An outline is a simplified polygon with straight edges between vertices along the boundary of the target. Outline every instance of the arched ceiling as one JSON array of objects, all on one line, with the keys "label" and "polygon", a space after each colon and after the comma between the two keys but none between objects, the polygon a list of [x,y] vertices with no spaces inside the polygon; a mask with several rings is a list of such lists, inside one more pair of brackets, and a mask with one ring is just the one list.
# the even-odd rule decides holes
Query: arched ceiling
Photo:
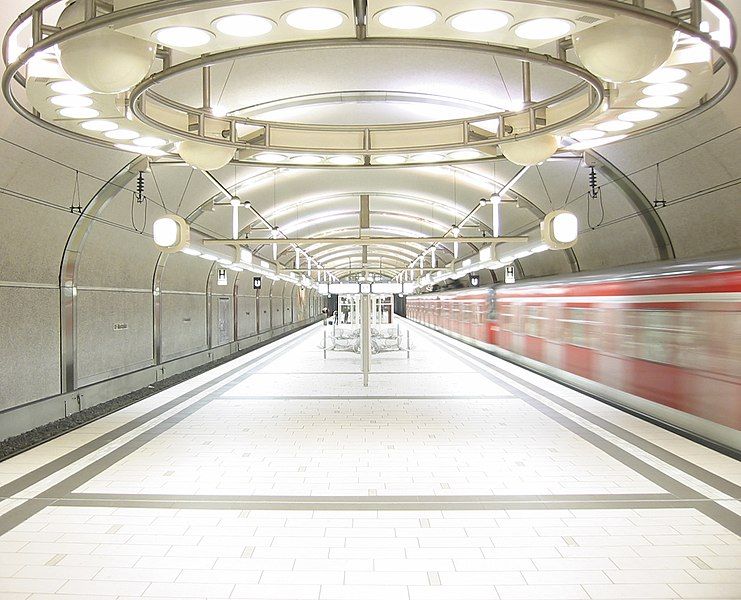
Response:
[{"label": "arched ceiling", "polygon": [[[580,218],[581,234],[572,257],[563,252],[545,252],[521,260],[520,268],[525,277],[592,269],[673,257],[687,257],[739,249],[741,161],[741,89],[737,86],[721,104],[696,118],[661,131],[621,141],[597,149],[617,170],[598,172],[599,198],[588,199],[587,166],[581,154],[564,155],[528,170],[512,187],[509,196],[519,202],[502,205],[502,234],[537,238],[541,214],[566,206]],[[485,163],[362,170],[348,168],[334,170],[228,166],[211,174],[223,188],[249,202],[263,218],[289,236],[317,238],[303,248],[340,277],[359,271],[363,249],[357,245],[326,245],[321,238],[359,236],[361,195],[369,198],[371,231],[375,236],[440,236],[474,210],[461,235],[491,235],[491,206],[478,207],[479,199],[488,197],[516,175],[521,168],[501,160]],[[21,277],[49,281],[57,277],[61,252],[77,216],[66,209],[78,197],[83,206],[104,184],[136,157],[132,154],[72,141],[29,124],[2,102],[0,112],[0,184],[3,195],[2,280]],[[358,89],[422,92],[468,102],[501,105],[511,98],[490,58],[448,50],[432,52],[356,48],[352,51],[319,51],[251,59],[238,64],[227,77],[228,65],[221,65],[213,75],[222,102],[232,107],[249,106],[299,95]],[[87,216],[110,244],[127,245],[142,225],[148,236],[153,219],[169,211],[190,217],[195,228],[215,237],[231,237],[232,215],[230,207],[209,205],[228,200],[222,189],[202,173],[168,161],[153,162],[144,178],[150,209],[145,222],[142,208],[130,202],[135,183],[132,177],[99,214]],[[390,244],[368,247],[367,269],[392,277],[411,262],[429,243]],[[366,109],[362,103],[280,109],[280,117],[352,120]],[[270,230],[252,210],[240,208],[240,230],[251,238],[256,251],[271,259]],[[367,111],[376,120],[434,112],[434,107],[392,104]],[[29,0],[5,0],[0,8],[0,19],[4,31]],[[549,93],[563,84],[558,75],[541,74],[535,96]],[[201,89],[186,76],[176,83],[181,99],[191,102]],[[670,241],[666,252],[645,217],[648,212],[662,224]],[[282,245],[279,258],[289,268],[294,262],[293,250]],[[147,261],[150,272],[158,254],[138,253],[132,260]],[[737,19],[741,16],[741,0],[725,2]],[[505,60],[500,66],[506,79],[517,67]],[[440,256],[449,261],[453,243],[441,245]],[[459,249],[462,258],[477,251],[476,245]],[[651,202],[666,199],[666,206],[654,211]]]}]

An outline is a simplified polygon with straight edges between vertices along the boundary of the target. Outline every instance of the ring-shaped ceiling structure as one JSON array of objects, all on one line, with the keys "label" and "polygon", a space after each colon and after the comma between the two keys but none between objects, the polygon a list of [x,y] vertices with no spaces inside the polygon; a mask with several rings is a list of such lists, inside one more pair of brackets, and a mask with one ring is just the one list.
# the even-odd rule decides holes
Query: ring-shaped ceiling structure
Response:
[{"label": "ring-shaped ceiling structure", "polygon": [[[426,0],[421,3],[433,20],[420,26],[387,18],[401,3],[395,0],[325,0],[316,8],[326,23],[306,13],[305,3],[283,0],[234,2],[230,0],[117,0],[112,3],[80,0],[76,19],[59,18],[64,0],[40,0],[19,17],[5,37],[3,51],[7,65],[2,91],[15,110],[33,122],[78,139],[154,156],[176,156],[184,140],[235,152],[227,157],[239,163],[321,168],[378,167],[481,161],[499,157],[506,145],[554,134],[563,146],[581,149],[653,130],[692,116],[716,104],[733,86],[738,71],[731,51],[735,38],[733,20],[717,0],[691,0],[688,6],[665,13],[650,9],[656,2],[625,3],[614,0],[536,0],[528,2],[485,1],[479,8],[501,13],[503,21],[489,32],[458,24],[461,8],[443,0]],[[241,110],[249,102],[225,109],[214,102],[212,71],[222,65],[234,65],[250,58],[327,50],[348,51],[356,48],[435,52],[448,50],[492,56],[501,75],[500,62],[519,63],[523,70],[510,106],[479,114],[459,118],[389,123],[317,123],[262,120]],[[648,83],[644,80],[607,83],[581,64],[571,47],[590,30],[621,19],[633,27],[651,26],[674,36],[670,54],[661,67],[681,73],[681,82]],[[88,40],[102,31],[112,31],[158,48],[147,77],[118,94],[77,89],[77,94],[56,93],[69,79],[56,60],[67,44]],[[566,76],[559,88],[536,98],[538,80],[552,70]],[[266,26],[256,33],[222,26],[224,18],[257,19]],[[199,81],[197,97],[187,102],[178,97],[179,85]]]}]

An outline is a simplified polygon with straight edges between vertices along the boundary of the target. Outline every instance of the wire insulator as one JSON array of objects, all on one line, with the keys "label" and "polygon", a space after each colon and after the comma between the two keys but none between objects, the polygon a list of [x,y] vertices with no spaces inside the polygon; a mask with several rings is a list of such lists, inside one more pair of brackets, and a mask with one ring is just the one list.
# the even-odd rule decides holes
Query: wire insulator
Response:
[{"label": "wire insulator", "polygon": [[598,195],[597,184],[597,178],[594,166],[590,166],[589,179],[589,194],[592,199],[596,199]]},{"label": "wire insulator", "polygon": [[140,171],[138,175],[137,180],[135,196],[137,202],[142,203],[144,199],[145,184],[144,181],[143,172]]}]

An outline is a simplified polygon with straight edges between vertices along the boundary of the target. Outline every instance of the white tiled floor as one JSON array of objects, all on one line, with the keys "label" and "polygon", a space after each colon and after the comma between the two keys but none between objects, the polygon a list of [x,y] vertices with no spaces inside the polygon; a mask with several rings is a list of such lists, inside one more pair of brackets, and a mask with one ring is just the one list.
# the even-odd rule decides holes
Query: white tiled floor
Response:
[{"label": "white tiled floor", "polygon": [[[412,506],[404,510],[274,510],[151,508],[125,507],[114,500],[109,507],[48,506],[0,537],[0,600],[169,598],[336,599],[465,599],[741,598],[741,539],[694,508],[642,508],[639,499],[632,508],[564,508],[480,510],[427,510]],[[375,355],[370,388],[362,388],[357,355],[331,354],[325,362],[318,347],[321,334],[316,327],[292,348],[261,363],[256,372],[222,380],[224,373],[270,351],[269,347],[144,401],[0,465],[0,485],[206,382],[222,386],[208,403],[77,488],[74,493],[97,494],[247,496],[347,497],[428,496],[446,498],[463,495],[548,497],[567,494],[587,500],[594,495],[667,494],[664,489],[476,371],[460,356],[440,349],[429,334],[412,330],[414,350],[410,359],[400,354]],[[550,390],[682,455],[694,458],[732,480],[740,474],[737,463],[555,384],[543,383]],[[113,446],[104,446],[95,456],[105,456]],[[20,492],[15,501],[24,502],[29,492]]]}]

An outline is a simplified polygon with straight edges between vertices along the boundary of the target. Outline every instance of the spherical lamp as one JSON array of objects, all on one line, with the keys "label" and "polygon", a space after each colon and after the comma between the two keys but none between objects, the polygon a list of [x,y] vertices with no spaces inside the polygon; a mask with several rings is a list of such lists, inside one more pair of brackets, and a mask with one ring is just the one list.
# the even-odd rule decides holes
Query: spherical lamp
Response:
[{"label": "spherical lamp", "polygon": [[[134,37],[106,28],[102,28],[73,38],[59,44],[60,62],[65,72],[73,79],[95,92],[106,94],[120,93],[131,88],[148,75],[154,61],[156,48],[154,43]],[[65,28],[82,22],[84,17],[83,2],[75,2],[67,7],[61,14],[58,21],[60,27]]]},{"label": "spherical lamp", "polygon": [[235,153],[235,149],[227,146],[222,146],[189,140],[180,143],[178,150],[179,154],[184,161],[190,165],[204,171],[218,170],[228,164],[234,157]]},{"label": "spherical lamp", "polygon": [[[620,15],[610,20],[586,29],[573,35],[574,48],[582,64],[591,72],[606,81],[618,83],[636,81],[650,74],[662,65],[670,56],[674,47],[674,33],[672,29],[631,16]],[[673,0],[646,0],[645,7],[656,12],[669,13],[675,9]]]},{"label": "spherical lamp", "polygon": [[520,140],[501,144],[500,147],[502,154],[511,162],[523,166],[530,166],[538,164],[548,159],[555,153],[558,148],[559,143],[558,138],[554,135],[548,134],[544,134]]}]

